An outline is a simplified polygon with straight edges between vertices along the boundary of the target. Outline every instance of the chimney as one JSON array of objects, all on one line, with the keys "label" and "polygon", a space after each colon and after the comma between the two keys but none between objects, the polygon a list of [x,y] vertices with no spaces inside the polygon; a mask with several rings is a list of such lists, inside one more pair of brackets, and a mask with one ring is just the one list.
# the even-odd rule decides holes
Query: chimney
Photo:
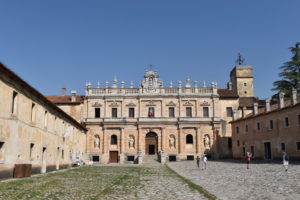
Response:
[{"label": "chimney", "polygon": [[237,110],[234,109],[233,112],[233,121],[236,120],[237,120]]},{"label": "chimney", "polygon": [[62,87],[62,91],[61,95],[64,96],[66,95],[66,92],[67,88],[66,87]]},{"label": "chimney", "polygon": [[244,106],[242,109],[242,118],[245,118],[246,116],[246,109],[248,108]]},{"label": "chimney", "polygon": [[254,103],[253,107],[254,105],[253,110],[253,114],[256,115],[258,114],[258,103]]},{"label": "chimney", "polygon": [[297,103],[297,91],[294,87],[292,90],[292,105],[298,104]]},{"label": "chimney", "polygon": [[285,93],[281,92],[279,94],[279,107],[280,109],[284,107],[284,94]]},{"label": "chimney", "polygon": [[76,100],[76,93],[78,92],[74,91],[71,91],[71,102],[75,102]]},{"label": "chimney", "polygon": [[270,111],[270,99],[266,99],[265,101],[266,105],[266,109],[265,107],[267,113],[268,112]]},{"label": "chimney", "polygon": [[231,90],[232,90],[232,82],[230,80],[227,85],[228,89]]}]

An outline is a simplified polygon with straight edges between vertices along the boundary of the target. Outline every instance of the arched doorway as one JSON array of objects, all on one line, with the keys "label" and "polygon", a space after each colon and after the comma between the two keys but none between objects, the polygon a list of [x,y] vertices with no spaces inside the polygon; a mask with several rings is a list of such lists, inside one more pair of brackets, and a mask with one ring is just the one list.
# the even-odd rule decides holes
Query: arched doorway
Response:
[{"label": "arched doorway", "polygon": [[145,153],[149,155],[153,155],[157,154],[158,142],[158,137],[156,133],[154,132],[150,132],[146,134],[145,149]]}]

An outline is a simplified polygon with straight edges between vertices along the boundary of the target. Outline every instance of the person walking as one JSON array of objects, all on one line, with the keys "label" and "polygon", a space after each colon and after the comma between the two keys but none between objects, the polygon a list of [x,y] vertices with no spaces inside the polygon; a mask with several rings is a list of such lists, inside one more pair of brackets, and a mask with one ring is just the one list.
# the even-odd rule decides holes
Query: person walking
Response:
[{"label": "person walking", "polygon": [[285,171],[288,171],[289,159],[289,158],[286,152],[283,152],[283,165],[285,169]]},{"label": "person walking", "polygon": [[205,170],[206,169],[207,159],[206,155],[204,153],[202,161],[202,170]]},{"label": "person walking", "polygon": [[198,155],[196,158],[197,167],[199,168],[200,162],[200,157]]},{"label": "person walking", "polygon": [[251,153],[247,152],[246,157],[247,165],[247,169],[249,169],[250,162],[252,157]]}]

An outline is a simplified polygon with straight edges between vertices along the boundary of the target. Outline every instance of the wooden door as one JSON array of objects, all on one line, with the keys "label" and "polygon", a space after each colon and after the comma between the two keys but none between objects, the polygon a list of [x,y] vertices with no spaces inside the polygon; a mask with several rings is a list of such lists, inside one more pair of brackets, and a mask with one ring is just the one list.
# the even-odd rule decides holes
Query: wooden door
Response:
[{"label": "wooden door", "polygon": [[110,151],[110,157],[109,162],[112,163],[118,163],[118,151]]}]

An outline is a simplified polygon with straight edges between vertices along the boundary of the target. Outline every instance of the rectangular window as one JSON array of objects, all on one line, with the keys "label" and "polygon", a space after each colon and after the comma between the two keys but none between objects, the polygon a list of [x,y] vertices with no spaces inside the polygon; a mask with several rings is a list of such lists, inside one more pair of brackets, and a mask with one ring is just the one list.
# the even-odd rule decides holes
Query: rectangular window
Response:
[{"label": "rectangular window", "polygon": [[[300,142],[296,142],[297,150],[300,150]],[[1,147],[1,143],[0,142],[0,147]],[[1,149],[1,148],[0,148],[0,149]]]},{"label": "rectangular window", "polygon": [[251,154],[253,158],[255,154],[254,153],[254,146],[251,146],[250,148],[251,150]]},{"label": "rectangular window", "polygon": [[289,118],[287,117],[285,117],[285,127],[288,127],[289,125]]},{"label": "rectangular window", "polygon": [[31,122],[35,122],[36,118],[36,111],[35,110],[36,106],[33,102],[32,104],[31,111]]},{"label": "rectangular window", "polygon": [[285,143],[281,143],[281,151],[285,151],[286,147],[285,149]]},{"label": "rectangular window", "polygon": [[175,116],[175,108],[173,107],[169,107],[169,116],[170,118],[174,118]]},{"label": "rectangular window", "polygon": [[239,127],[236,127],[236,133],[239,133]]},{"label": "rectangular window", "polygon": [[133,108],[129,108],[129,118],[134,118],[135,116],[135,109]]},{"label": "rectangular window", "polygon": [[246,152],[245,147],[242,148],[243,152],[243,156],[246,156]]},{"label": "rectangular window", "polygon": [[245,132],[248,132],[249,130],[249,128],[247,124],[245,127]]},{"label": "rectangular window", "polygon": [[14,91],[13,92],[12,104],[12,108],[11,113],[15,115],[16,115],[17,111],[17,99],[18,93]]},{"label": "rectangular window", "polygon": [[203,117],[209,117],[209,108],[207,107],[203,107]]},{"label": "rectangular window", "polygon": [[227,107],[226,109],[227,117],[233,117],[233,112],[232,107]]},{"label": "rectangular window", "polygon": [[95,118],[100,118],[100,108],[95,108]]},{"label": "rectangular window", "polygon": [[261,123],[257,122],[257,128],[258,132],[260,129],[260,124]]},{"label": "rectangular window", "polygon": [[270,122],[269,127],[271,131],[273,128],[273,120],[270,120]]},{"label": "rectangular window", "polygon": [[48,124],[48,113],[49,112],[45,111],[44,118],[44,127],[46,128]]},{"label": "rectangular window", "polygon": [[117,118],[117,108],[112,108],[112,118]]},{"label": "rectangular window", "polygon": [[154,107],[149,107],[148,110],[148,117],[153,118],[155,115],[155,111]]},{"label": "rectangular window", "polygon": [[186,117],[192,117],[192,108],[190,107],[186,107]]},{"label": "rectangular window", "polygon": [[240,141],[238,139],[237,141],[237,145],[239,148],[240,144]]},{"label": "rectangular window", "polygon": [[34,145],[32,142],[30,145],[30,159],[33,159],[33,155]]}]

